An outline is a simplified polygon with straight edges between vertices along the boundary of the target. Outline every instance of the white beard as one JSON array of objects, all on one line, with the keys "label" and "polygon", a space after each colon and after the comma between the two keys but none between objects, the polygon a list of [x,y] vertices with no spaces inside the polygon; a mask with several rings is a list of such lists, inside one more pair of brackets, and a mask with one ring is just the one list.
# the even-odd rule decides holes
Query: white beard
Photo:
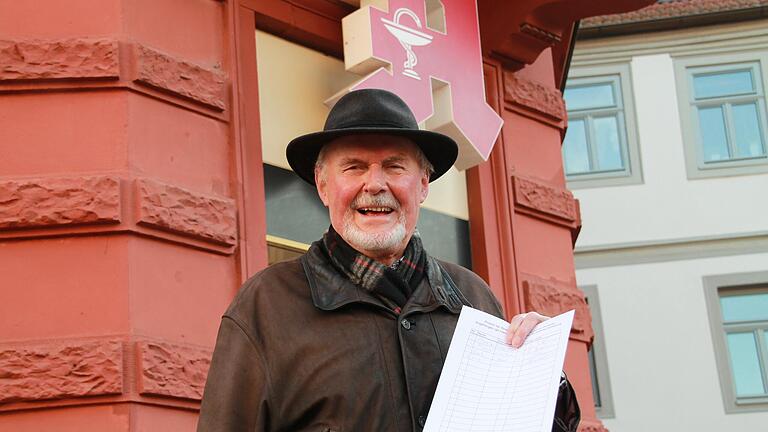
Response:
[{"label": "white beard", "polygon": [[341,233],[342,238],[354,248],[360,251],[362,250],[380,252],[396,252],[397,248],[401,246],[406,236],[405,215],[401,212],[399,212],[397,223],[393,228],[387,231],[375,233],[366,232],[360,229],[354,222],[354,214],[357,208],[368,206],[377,207],[379,206],[392,208],[397,211],[400,207],[399,203],[391,194],[374,196],[361,194],[357,196],[350,206],[350,210],[344,215],[343,229]]}]

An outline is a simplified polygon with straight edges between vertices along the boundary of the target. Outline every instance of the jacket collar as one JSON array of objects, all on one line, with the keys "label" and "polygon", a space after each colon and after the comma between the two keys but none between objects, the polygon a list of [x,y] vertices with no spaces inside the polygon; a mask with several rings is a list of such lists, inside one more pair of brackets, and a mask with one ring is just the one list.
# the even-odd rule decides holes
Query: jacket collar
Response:
[{"label": "jacket collar", "polygon": [[[337,309],[351,303],[366,303],[381,307],[387,308],[382,302],[368,291],[356,285],[334,268],[317,240],[300,260],[309,284],[314,305],[319,309],[329,311]],[[472,306],[436,259],[428,255],[427,262],[427,270],[424,278],[405,306],[403,310],[412,310],[427,311],[443,307],[452,313],[456,314],[460,312],[462,305]]]}]

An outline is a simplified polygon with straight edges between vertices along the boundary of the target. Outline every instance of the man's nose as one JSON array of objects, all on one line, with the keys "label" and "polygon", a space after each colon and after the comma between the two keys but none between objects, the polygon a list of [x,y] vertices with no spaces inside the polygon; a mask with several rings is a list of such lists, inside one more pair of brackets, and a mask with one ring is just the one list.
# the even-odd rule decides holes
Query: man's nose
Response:
[{"label": "man's nose", "polygon": [[365,191],[370,194],[375,194],[380,192],[385,189],[386,189],[387,185],[384,170],[379,166],[374,164],[370,166],[367,175],[364,187]]}]

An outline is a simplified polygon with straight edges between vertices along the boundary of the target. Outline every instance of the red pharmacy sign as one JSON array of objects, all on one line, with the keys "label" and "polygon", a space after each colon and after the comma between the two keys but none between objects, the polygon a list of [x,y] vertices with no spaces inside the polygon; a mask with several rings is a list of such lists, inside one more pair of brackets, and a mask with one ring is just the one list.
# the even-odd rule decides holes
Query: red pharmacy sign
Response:
[{"label": "red pharmacy sign", "polygon": [[380,0],[364,2],[365,6],[343,19],[346,69],[366,76],[342,92],[366,88],[383,88],[398,94],[411,107],[418,121],[428,129],[444,133],[454,138],[459,144],[459,158],[456,163],[457,168],[465,169],[478,164],[488,158],[502,125],[502,119],[485,101],[479,27],[475,1],[459,0],[444,0],[440,2],[426,2],[422,0]]}]

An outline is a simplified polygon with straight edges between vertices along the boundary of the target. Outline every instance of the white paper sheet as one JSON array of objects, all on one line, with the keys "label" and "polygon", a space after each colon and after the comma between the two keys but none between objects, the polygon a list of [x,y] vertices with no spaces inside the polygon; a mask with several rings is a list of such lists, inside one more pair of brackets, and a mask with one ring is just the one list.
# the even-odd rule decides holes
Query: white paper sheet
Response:
[{"label": "white paper sheet", "polygon": [[520,348],[515,348],[505,343],[505,336],[509,323],[486,313],[464,306],[461,312],[423,432],[551,432],[560,376],[574,314],[572,310],[537,325]]}]

